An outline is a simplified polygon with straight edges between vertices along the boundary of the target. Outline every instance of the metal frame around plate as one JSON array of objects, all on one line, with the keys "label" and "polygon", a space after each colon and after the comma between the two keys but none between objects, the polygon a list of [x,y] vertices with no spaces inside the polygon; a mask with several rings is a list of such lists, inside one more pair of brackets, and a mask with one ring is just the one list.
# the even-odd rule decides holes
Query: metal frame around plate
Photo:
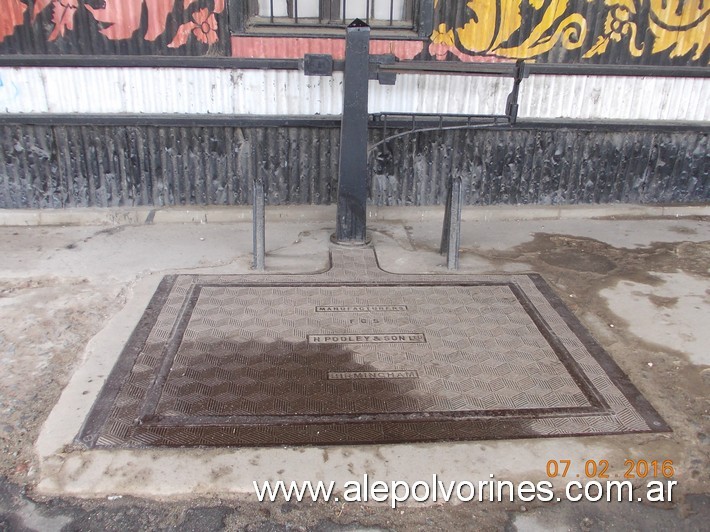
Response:
[{"label": "metal frame around plate", "polygon": [[[396,275],[380,270],[372,249],[335,249],[331,252],[333,267],[328,271],[311,275],[254,274],[225,276],[183,275],[164,278],[122,353],[76,440],[90,447],[192,446],[223,446],[390,443],[414,441],[466,440],[613,434],[670,431],[669,427],[613,361],[538,274],[494,275]],[[411,286],[486,286],[507,285],[588,400],[590,407],[515,410],[503,409],[435,413],[314,415],[190,417],[161,418],[154,410],[201,289],[208,286],[271,287],[341,286],[360,287]],[[182,301],[179,312],[172,319],[160,357],[159,369],[153,375],[151,384],[142,390],[125,391],[124,385],[153,330],[157,327],[161,313],[170,298]],[[560,335],[575,335],[590,357],[585,371],[569,352]],[[140,403],[138,414],[129,419],[117,419],[116,400]],[[592,380],[608,382],[602,392]],[[560,321],[552,326],[544,314]],[[590,360],[599,367],[589,370]]]}]

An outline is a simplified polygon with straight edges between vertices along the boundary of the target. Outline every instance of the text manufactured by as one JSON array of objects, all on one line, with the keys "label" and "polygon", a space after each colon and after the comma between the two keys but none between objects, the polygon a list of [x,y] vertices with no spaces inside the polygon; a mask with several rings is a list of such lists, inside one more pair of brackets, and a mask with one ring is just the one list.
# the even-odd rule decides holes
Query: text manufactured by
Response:
[{"label": "text manufactured by", "polygon": [[409,308],[405,305],[367,305],[363,306],[318,306],[315,308],[316,312],[386,312],[405,311]]}]

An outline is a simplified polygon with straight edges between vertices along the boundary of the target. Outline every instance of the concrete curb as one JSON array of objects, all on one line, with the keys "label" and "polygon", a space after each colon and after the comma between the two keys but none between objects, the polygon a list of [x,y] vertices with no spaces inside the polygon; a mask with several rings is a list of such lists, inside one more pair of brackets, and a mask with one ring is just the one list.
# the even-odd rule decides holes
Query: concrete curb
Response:
[{"label": "concrete curb", "polygon": [[[252,206],[210,206],[186,208],[174,207],[155,209],[150,207],[104,208],[81,208],[48,210],[0,210],[0,226],[129,225],[175,223],[222,223],[251,222]],[[670,217],[710,216],[710,205],[651,206],[628,204],[604,205],[526,206],[492,206],[488,207],[468,206],[462,209],[462,221],[483,221],[569,219]],[[335,205],[267,206],[266,221],[332,222],[337,214]],[[444,206],[408,207],[369,207],[368,212],[368,221],[404,221],[409,222],[443,220]]]}]

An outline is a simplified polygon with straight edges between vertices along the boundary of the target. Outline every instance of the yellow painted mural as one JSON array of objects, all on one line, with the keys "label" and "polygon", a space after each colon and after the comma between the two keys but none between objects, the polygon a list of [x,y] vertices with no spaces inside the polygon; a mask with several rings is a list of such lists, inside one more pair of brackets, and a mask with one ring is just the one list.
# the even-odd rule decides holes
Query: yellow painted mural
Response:
[{"label": "yellow painted mural", "polygon": [[653,47],[653,54],[670,49],[671,57],[682,56],[694,50],[693,59],[699,59],[703,53],[710,45],[710,0],[650,0],[651,9],[650,22],[650,28],[655,37]]},{"label": "yellow painted mural", "polygon": [[568,0],[550,2],[539,0],[528,0],[531,7],[542,15],[538,24],[534,25],[524,42],[516,46],[508,46],[504,44],[514,32],[521,28],[522,14],[519,8],[520,1],[472,0],[467,5],[476,16],[468,21],[463,27],[456,30],[459,40],[464,48],[474,51],[495,51],[496,55],[513,59],[528,59],[547,52],[559,42],[567,49],[574,49],[580,46],[587,30],[586,21],[582,15],[575,13],[565,16],[568,10]]},{"label": "yellow painted mural", "polygon": [[636,62],[635,58],[654,56],[672,58],[686,57],[690,61],[708,64],[710,56],[710,0],[469,0],[462,11],[456,8],[456,0],[438,0],[436,30],[432,33],[430,51],[439,59],[449,52],[463,60],[474,61],[486,57],[494,57],[503,60],[535,60],[546,54],[557,51],[563,53],[575,51],[577,59],[604,59],[614,47],[616,56],[624,56],[623,63]]}]

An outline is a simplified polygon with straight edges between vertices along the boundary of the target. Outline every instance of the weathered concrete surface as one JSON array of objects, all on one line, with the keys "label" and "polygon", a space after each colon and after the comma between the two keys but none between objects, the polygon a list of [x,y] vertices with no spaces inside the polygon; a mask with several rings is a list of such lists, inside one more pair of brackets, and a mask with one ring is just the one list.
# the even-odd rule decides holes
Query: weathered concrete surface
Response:
[{"label": "weathered concrete surface", "polygon": [[[710,314],[710,222],[704,218],[631,220],[543,219],[520,221],[466,222],[463,227],[461,272],[536,271],[543,275],[673,428],[673,434],[383,446],[217,450],[82,451],[70,443],[162,274],[178,272],[249,272],[251,231],[249,223],[208,223],[58,227],[0,227],[0,324],[0,415],[1,466],[0,529],[116,529],[120,528],[281,530],[288,526],[327,530],[431,528],[594,529],[657,523],[670,523],[678,529],[699,529],[708,515],[710,376],[705,325]],[[611,474],[624,474],[624,459],[673,460],[678,484],[676,504],[526,504],[475,503],[424,507],[412,502],[395,511],[378,505],[340,504],[255,503],[252,480],[351,480],[367,473],[381,480],[422,480],[437,472],[443,479],[482,480],[490,475],[515,481],[544,479],[547,460],[571,459],[577,472],[586,460],[609,460]],[[436,252],[441,225],[412,212],[409,221],[370,223],[378,259],[385,270],[405,273],[446,271],[444,261]],[[267,271],[314,272],[325,267],[332,223],[292,221],[267,223]]]}]

